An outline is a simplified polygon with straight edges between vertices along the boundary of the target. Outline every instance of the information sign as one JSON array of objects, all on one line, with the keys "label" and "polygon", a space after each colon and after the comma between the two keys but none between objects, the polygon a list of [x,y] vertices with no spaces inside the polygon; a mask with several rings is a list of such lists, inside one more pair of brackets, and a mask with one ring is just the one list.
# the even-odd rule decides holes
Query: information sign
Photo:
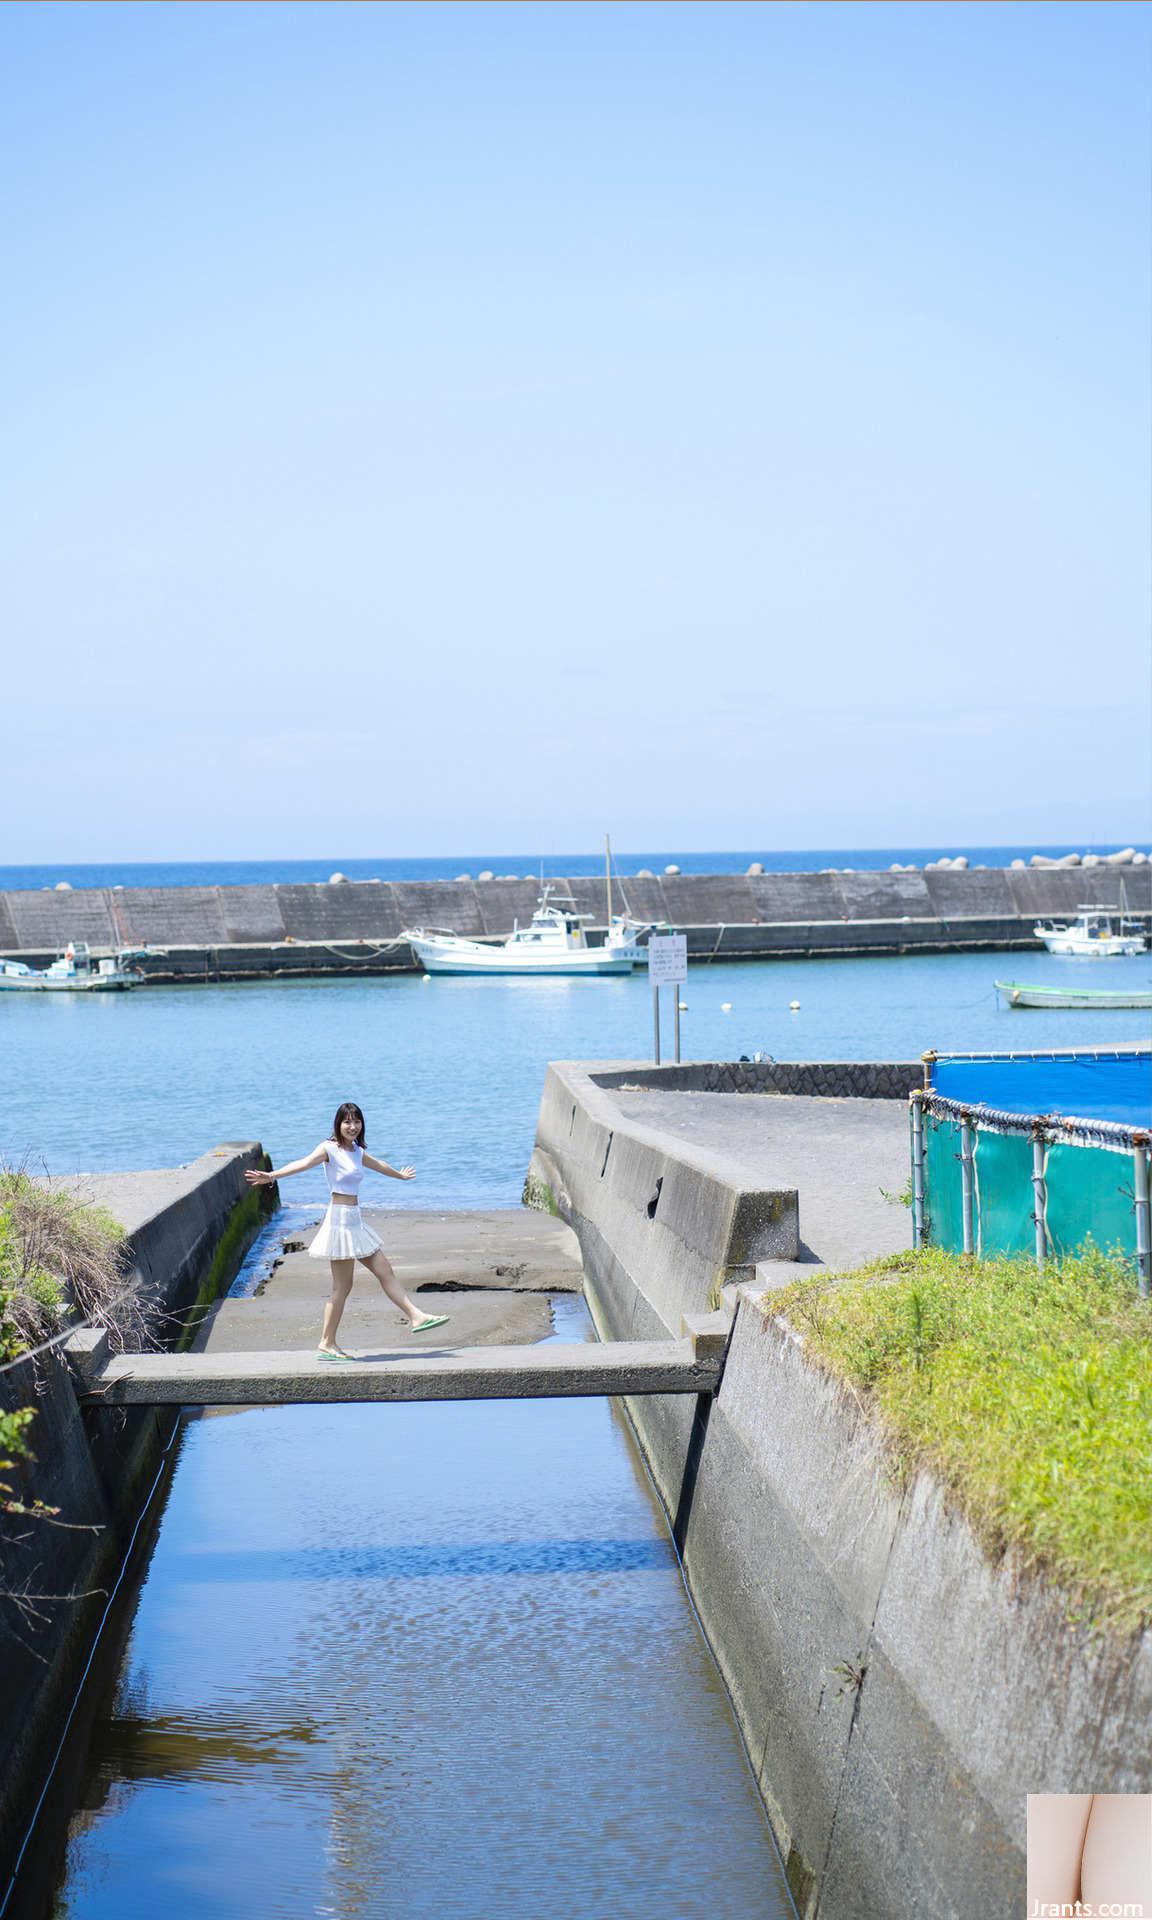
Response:
[{"label": "information sign", "polygon": [[683,984],[687,979],[687,936],[683,934],[651,936],[647,945],[649,982],[654,986]]}]

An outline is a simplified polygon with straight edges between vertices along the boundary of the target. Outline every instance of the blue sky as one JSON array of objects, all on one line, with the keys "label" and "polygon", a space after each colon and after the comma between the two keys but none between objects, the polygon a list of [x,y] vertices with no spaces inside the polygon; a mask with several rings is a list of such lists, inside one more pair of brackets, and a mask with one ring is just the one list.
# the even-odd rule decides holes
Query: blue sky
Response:
[{"label": "blue sky", "polygon": [[1149,833],[1149,7],[1138,5],[355,4],[65,4],[0,8],[0,188],[3,242],[5,729],[4,861],[408,853],[487,845],[681,847],[1127,841]]}]

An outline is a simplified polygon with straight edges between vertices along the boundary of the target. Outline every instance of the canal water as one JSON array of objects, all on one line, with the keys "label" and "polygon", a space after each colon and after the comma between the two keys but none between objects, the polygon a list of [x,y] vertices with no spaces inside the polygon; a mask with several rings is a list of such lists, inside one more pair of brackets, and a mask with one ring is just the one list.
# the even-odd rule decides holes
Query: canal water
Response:
[{"label": "canal water", "polygon": [[[29,1920],[223,1920],[308,1915],[617,1920],[620,1914],[746,1919],[791,1911],[731,1712],[684,1593],[664,1520],[621,1418],[604,1402],[271,1408],[189,1422],[108,1711],[97,1720],[55,1893],[13,1910]],[[146,989],[123,997],[6,996],[0,1007],[0,1154],[54,1172],[178,1165],[224,1139],[260,1138],[278,1162],[305,1152],[328,1131],[335,1103],[351,1096],[366,1109],[370,1148],[419,1168],[416,1184],[376,1189],[390,1203],[445,1206],[516,1204],[527,1165],[545,1066],[550,1058],[642,1058],[650,1042],[647,980],[383,980]],[[967,955],[695,966],[683,995],[686,1057],[912,1058],[922,1050],[1099,1045],[1145,1037],[1146,1015],[1007,1014],[992,992],[995,977],[1068,978],[1048,956]],[[581,1302],[556,1301],[557,1333],[590,1337]],[[1145,961],[1110,965],[1109,985],[1147,976]],[[318,1174],[285,1189],[292,1202],[320,1198]]]},{"label": "canal water", "polygon": [[[300,1916],[444,1916],[449,1920],[619,1920],[619,1915],[751,1920],[793,1912],[726,1697],[686,1599],[666,1526],[623,1421],[604,1401],[291,1407],[200,1418],[189,1422],[109,1712],[97,1721],[54,1901],[21,1912],[63,1920],[300,1920]],[[582,1301],[554,1300],[557,1337],[592,1337]]]}]

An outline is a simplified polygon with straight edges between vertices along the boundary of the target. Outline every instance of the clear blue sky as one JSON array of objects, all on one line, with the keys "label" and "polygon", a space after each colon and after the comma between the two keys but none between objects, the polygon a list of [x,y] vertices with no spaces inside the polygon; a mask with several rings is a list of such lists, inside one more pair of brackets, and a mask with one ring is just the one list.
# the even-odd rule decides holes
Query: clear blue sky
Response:
[{"label": "clear blue sky", "polygon": [[1145,5],[149,4],[0,7],[0,185],[3,247],[5,784],[0,860],[446,853],[471,846],[571,850],[610,830],[621,849],[1126,840],[1149,833],[1149,9]]}]

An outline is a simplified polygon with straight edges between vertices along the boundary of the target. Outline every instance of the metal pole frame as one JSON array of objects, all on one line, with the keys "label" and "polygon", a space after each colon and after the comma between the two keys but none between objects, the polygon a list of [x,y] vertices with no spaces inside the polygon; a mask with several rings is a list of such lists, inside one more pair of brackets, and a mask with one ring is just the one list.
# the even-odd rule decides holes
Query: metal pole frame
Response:
[{"label": "metal pole frame", "polygon": [[652,991],[653,995],[654,1051],[654,1062],[658,1067],[661,1063],[661,1047],[659,985],[653,981]]},{"label": "metal pole frame", "polygon": [[1033,1216],[1035,1232],[1035,1256],[1037,1268],[1043,1270],[1049,1249],[1046,1225],[1046,1207],[1047,1197],[1045,1167],[1047,1136],[1043,1128],[1037,1127],[1032,1134],[1032,1164]]},{"label": "metal pole frame", "polygon": [[674,1006],[674,1059],[678,1065],[681,1060],[680,1000],[679,1002],[680,986],[678,982],[673,986]]},{"label": "metal pole frame", "polygon": [[1152,1209],[1150,1205],[1150,1192],[1148,1146],[1146,1141],[1135,1145],[1133,1156],[1133,1169],[1138,1287],[1140,1295],[1146,1298],[1152,1295]]},{"label": "metal pole frame", "polygon": [[919,1089],[910,1093],[909,1104],[911,1135],[911,1180],[913,1247],[917,1249],[925,1245],[925,1195],[924,1191],[925,1149],[923,1094]]},{"label": "metal pole frame", "polygon": [[961,1120],[962,1227],[964,1255],[970,1257],[975,1254],[976,1246],[975,1223],[974,1129],[970,1118],[966,1116]]}]

